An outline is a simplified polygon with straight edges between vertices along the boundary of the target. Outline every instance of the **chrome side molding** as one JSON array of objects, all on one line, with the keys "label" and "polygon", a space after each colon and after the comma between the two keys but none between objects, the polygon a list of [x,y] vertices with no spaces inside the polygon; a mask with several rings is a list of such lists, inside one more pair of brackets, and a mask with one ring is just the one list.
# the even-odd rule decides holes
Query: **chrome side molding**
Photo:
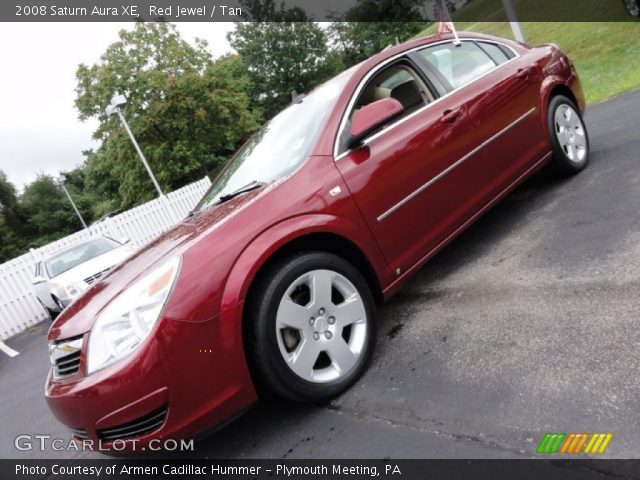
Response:
[{"label": "chrome side molding", "polygon": [[536,111],[536,107],[531,109],[498,132],[483,142],[447,168],[434,177],[389,209],[377,217],[378,222],[382,221],[401,207],[441,179],[449,173],[461,165],[467,160],[489,144]]}]

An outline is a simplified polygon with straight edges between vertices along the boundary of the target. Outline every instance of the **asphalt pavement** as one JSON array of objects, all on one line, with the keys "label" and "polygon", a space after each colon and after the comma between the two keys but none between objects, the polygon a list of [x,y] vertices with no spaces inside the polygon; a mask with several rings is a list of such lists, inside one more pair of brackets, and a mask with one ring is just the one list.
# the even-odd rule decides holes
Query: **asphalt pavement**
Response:
[{"label": "asphalt pavement", "polygon": [[[546,432],[613,432],[605,458],[640,458],[640,394],[640,152],[640,90],[591,107],[586,118],[591,140],[592,154],[589,168],[574,178],[558,181],[539,174],[517,189],[427,264],[379,313],[379,339],[370,369],[353,388],[327,406],[293,406],[289,404],[263,403],[223,429],[196,443],[195,452],[181,456],[216,458],[488,458],[534,457],[536,447]],[[5,342],[22,353],[13,359],[0,354],[0,458],[96,456],[69,452],[40,451],[20,452],[13,447],[16,434],[43,433],[66,438],[69,434],[49,413],[42,394],[48,366],[45,324]]]}]

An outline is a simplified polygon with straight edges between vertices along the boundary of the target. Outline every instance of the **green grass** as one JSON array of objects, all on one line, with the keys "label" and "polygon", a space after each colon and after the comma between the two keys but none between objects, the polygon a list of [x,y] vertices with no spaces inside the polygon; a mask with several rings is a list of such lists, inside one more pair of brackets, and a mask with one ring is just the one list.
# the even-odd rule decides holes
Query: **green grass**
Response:
[{"label": "green grass", "polygon": [[[513,0],[514,7],[521,20],[540,22],[552,19],[559,21],[574,20],[601,22],[620,21],[629,21],[631,18],[625,9],[622,0],[575,0],[571,1],[551,0]],[[493,22],[503,22],[507,20],[502,0],[473,0],[453,14],[453,20],[460,22],[482,21]]]},{"label": "green grass", "polygon": [[[629,90],[640,88],[640,22],[523,22],[522,27],[527,43],[533,45],[548,43],[556,43],[570,57],[580,76],[588,103],[595,103]],[[508,38],[513,38],[509,24],[503,21],[487,22],[467,22],[464,18],[479,18],[477,8],[485,8],[484,12],[490,12],[484,18],[504,19],[501,0],[475,0],[455,14],[453,19],[458,30],[463,30],[491,34]],[[416,37],[435,33],[435,26],[431,25]],[[610,15],[613,20],[620,13],[613,7]],[[523,18],[532,18],[531,14],[518,10]],[[594,0],[584,0],[580,7]],[[611,4],[622,6],[622,1]],[[557,2],[562,5],[567,2]],[[526,4],[519,8],[526,8]]]}]

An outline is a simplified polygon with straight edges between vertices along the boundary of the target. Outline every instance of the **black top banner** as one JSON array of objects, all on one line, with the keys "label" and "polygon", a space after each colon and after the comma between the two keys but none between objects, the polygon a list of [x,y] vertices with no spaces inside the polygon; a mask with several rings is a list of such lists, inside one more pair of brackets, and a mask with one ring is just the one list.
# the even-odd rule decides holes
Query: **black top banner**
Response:
[{"label": "black top banner", "polygon": [[3,0],[0,4],[0,22],[115,22],[160,21],[181,22],[296,21],[409,22],[441,21],[444,7],[455,22],[546,21],[569,22],[634,22],[640,19],[640,0],[287,0],[48,0]]},{"label": "black top banner", "polygon": [[640,474],[640,461],[634,460],[424,460],[244,460],[113,460],[0,460],[0,477],[4,480],[21,479],[25,480],[40,479],[78,480],[87,479],[111,480],[174,479],[251,479],[260,480],[315,479],[348,480],[375,478],[382,480],[467,479],[486,480],[582,480],[610,478],[625,479],[637,479]]}]

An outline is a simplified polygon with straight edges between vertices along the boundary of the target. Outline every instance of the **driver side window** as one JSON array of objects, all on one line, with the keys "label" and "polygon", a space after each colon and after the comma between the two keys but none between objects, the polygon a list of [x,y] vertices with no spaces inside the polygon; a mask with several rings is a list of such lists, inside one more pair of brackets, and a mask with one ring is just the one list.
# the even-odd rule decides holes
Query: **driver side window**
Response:
[{"label": "driver side window", "polygon": [[434,96],[421,78],[407,62],[397,62],[379,72],[369,81],[361,92],[349,113],[347,121],[341,135],[339,153],[346,151],[350,136],[351,119],[358,110],[374,102],[387,98],[393,98],[399,101],[403,108],[399,117],[394,117],[394,122],[416,111],[434,100]]}]

